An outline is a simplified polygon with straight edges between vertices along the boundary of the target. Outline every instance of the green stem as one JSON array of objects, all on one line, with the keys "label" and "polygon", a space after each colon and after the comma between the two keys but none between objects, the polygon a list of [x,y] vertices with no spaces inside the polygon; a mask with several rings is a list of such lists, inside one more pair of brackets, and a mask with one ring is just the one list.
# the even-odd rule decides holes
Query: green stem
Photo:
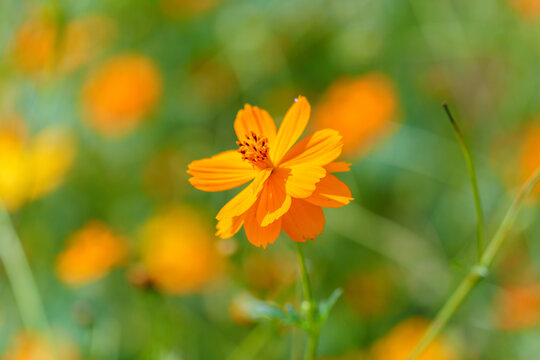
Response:
[{"label": "green stem", "polygon": [[447,104],[443,103],[443,107],[452,125],[454,132],[462,150],[465,159],[473,194],[477,220],[477,257],[479,262],[482,255],[484,247],[483,242],[483,214],[475,169],[472,158],[459,127],[453,117]]},{"label": "green stem", "polygon": [[455,313],[466,297],[476,284],[487,275],[488,269],[507,237],[514,223],[524,199],[530,192],[540,179],[540,167],[534,173],[521,188],[506,214],[497,231],[486,249],[477,265],[473,266],[468,274],[444,305],[430,325],[426,332],[411,353],[407,359],[412,360],[417,359],[427,348],[430,344],[438,335]]},{"label": "green stem", "polygon": [[30,331],[43,331],[48,332],[48,324],[41,298],[30,267],[19,239],[13,227],[9,214],[5,208],[0,205],[0,258],[4,265],[6,273],[10,284],[25,328]]},{"label": "green stem", "polygon": [[307,307],[308,327],[308,339],[304,356],[304,360],[311,360],[315,359],[320,329],[317,323],[317,308],[313,298],[309,276],[301,243],[295,242],[296,246],[297,255],[299,263],[305,301]]}]

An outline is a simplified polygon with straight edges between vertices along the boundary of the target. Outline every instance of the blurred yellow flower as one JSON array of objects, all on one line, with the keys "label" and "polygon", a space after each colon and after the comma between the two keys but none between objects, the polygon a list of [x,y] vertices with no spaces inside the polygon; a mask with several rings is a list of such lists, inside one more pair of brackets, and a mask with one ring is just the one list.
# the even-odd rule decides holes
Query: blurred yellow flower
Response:
[{"label": "blurred yellow flower", "polygon": [[107,225],[98,221],[90,221],[81,229],[72,234],[68,240],[66,249],[58,255],[56,265],[56,272],[60,280],[67,284],[80,286],[99,279],[106,275],[112,268],[120,264],[127,254],[127,245],[125,239],[119,236],[115,235]]},{"label": "blurred yellow flower", "polygon": [[133,130],[142,122],[144,118],[156,105],[160,97],[162,88],[162,79],[157,67],[151,58],[137,54],[123,54],[111,58],[89,77],[82,91],[82,100],[85,116],[90,126],[101,134],[106,136],[115,137],[124,135]]},{"label": "blurred yellow flower", "polygon": [[495,306],[495,319],[500,328],[507,330],[520,330],[533,327],[540,324],[540,284],[535,283],[531,284],[507,286],[499,291],[496,297]]},{"label": "blurred yellow flower", "polygon": [[8,349],[2,356],[2,360],[77,360],[81,358],[77,349],[72,343],[68,342],[64,339],[54,339],[54,345],[49,342],[46,337],[38,334],[24,333],[18,333],[12,347]]},{"label": "blurred yellow flower", "polygon": [[158,289],[168,294],[179,295],[197,292],[217,277],[223,269],[223,260],[217,250],[214,237],[209,227],[195,211],[181,207],[173,207],[162,212],[147,221],[144,225],[141,232],[142,242],[142,261],[152,282]]},{"label": "blurred yellow flower", "polygon": [[[392,329],[386,336],[379,340],[373,345],[372,352],[373,360],[405,360],[416,344],[420,339],[429,325],[427,320],[420,318],[411,318],[402,322]],[[441,338],[437,338],[417,360],[453,360],[458,359],[457,354],[450,345]]]},{"label": "blurred yellow flower", "polygon": [[38,198],[47,194],[59,186],[73,162],[75,155],[75,144],[70,134],[63,130],[54,128],[47,129],[28,139],[22,119],[15,115],[1,117],[0,122],[0,169],[0,198],[6,208],[12,211],[16,210],[24,203]]},{"label": "blurred yellow flower", "polygon": [[378,73],[369,73],[360,77],[340,79],[333,83],[323,96],[320,103],[314,113],[314,120],[316,128],[331,128],[337,130],[343,137],[344,146],[343,150],[344,154],[353,155],[359,151],[363,152],[369,149],[373,142],[389,132],[393,126],[393,121],[396,120],[398,108],[398,100],[396,91],[392,80],[384,74]]},{"label": "blurred yellow flower", "polygon": [[540,19],[540,0],[508,0],[510,4],[520,15],[524,17],[532,20],[536,20]]},{"label": "blurred yellow flower", "polygon": [[35,75],[48,72],[57,69],[64,72],[72,71],[80,67],[102,50],[108,42],[113,32],[112,20],[102,15],[91,15],[71,20],[63,28],[53,14],[46,11],[42,11],[29,17],[17,31],[13,40],[13,55],[16,66],[24,72]]},{"label": "blurred yellow flower", "polygon": [[57,187],[71,166],[75,156],[75,147],[72,137],[64,131],[57,129],[46,129],[35,136],[29,145],[28,154],[28,160],[34,179],[31,183],[30,196],[32,200],[48,193]]}]

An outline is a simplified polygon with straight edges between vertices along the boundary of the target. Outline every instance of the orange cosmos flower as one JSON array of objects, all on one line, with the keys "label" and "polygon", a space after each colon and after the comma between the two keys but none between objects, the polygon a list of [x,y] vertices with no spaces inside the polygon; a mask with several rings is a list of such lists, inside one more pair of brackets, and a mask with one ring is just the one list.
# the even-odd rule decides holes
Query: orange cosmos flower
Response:
[{"label": "orange cosmos flower", "polygon": [[143,119],[156,105],[161,93],[161,76],[154,62],[148,57],[135,54],[118,55],[109,60],[90,77],[83,89],[82,94],[83,105],[86,117],[90,125],[101,134],[114,137],[124,135],[131,131],[141,123]]},{"label": "orange cosmos flower", "polygon": [[150,283],[167,294],[180,295],[198,292],[218,277],[223,269],[223,260],[217,250],[212,233],[206,224],[197,213],[190,209],[179,207],[173,207],[153,217],[144,224],[142,231],[142,261]]},{"label": "orange cosmos flower", "polygon": [[124,239],[113,234],[107,225],[98,221],[93,221],[88,223],[81,229],[74,233],[68,240],[68,248],[58,255],[56,268],[58,276],[64,283],[72,285],[82,285],[96,280],[106,275],[112,268],[120,263],[124,258],[127,252],[127,246]]},{"label": "orange cosmos flower", "polygon": [[325,223],[325,218],[321,207],[340,207],[349,203],[352,199],[350,189],[332,174],[334,172],[349,171],[349,164],[334,162],[341,153],[343,144],[341,135],[335,130],[327,129],[318,131],[295,144],[302,134],[310,118],[310,105],[304,97],[300,96],[288,111],[277,131],[275,123],[266,111],[246,104],[243,110],[238,111],[234,126],[238,139],[239,150],[226,151],[210,158],[192,162],[189,166],[190,182],[197,189],[205,191],[221,191],[237,187],[252,180],[254,180],[222,208],[218,214],[217,235],[223,238],[232,237],[243,226],[248,239],[253,245],[265,247],[275,241],[282,229],[295,241],[302,242],[321,234]]},{"label": "orange cosmos flower", "polygon": [[[411,318],[402,322],[390,331],[386,336],[375,343],[372,349],[372,360],[406,360],[409,354],[425,332],[429,324],[425,319],[419,318]],[[417,360],[454,360],[458,359],[457,355],[450,345],[441,338],[438,338],[432,342],[425,352]]]},{"label": "orange cosmos flower", "polygon": [[397,115],[398,102],[396,92],[392,80],[382,73],[370,73],[354,79],[341,79],[334,83],[327,91],[315,112],[314,120],[318,128],[330,128],[338,130],[344,136],[344,153],[353,154],[358,150],[363,151],[367,150],[372,143],[383,135],[389,132]]}]

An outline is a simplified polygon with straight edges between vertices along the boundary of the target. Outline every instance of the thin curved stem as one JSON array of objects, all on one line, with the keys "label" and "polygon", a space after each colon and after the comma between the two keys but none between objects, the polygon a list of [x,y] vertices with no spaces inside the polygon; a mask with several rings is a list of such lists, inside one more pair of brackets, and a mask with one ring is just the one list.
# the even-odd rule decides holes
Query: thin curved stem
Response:
[{"label": "thin curved stem", "polygon": [[460,129],[453,117],[447,104],[444,102],[443,107],[449,119],[459,144],[462,150],[465,160],[473,193],[474,200],[477,220],[477,258],[479,262],[484,249],[483,238],[483,214],[480,196],[474,164],[469,150],[465,142]]},{"label": "thin curved stem", "polygon": [[312,291],[302,246],[299,242],[295,242],[297,255],[300,268],[303,289],[306,305],[307,303],[307,313],[309,325],[308,331],[308,339],[304,359],[307,360],[313,360],[315,357],[318,343],[319,333],[319,327],[317,324],[317,312],[316,305],[313,299]]},{"label": "thin curved stem", "polygon": [[504,218],[477,265],[473,266],[467,276],[460,284],[441,309],[432,322],[424,335],[413,350],[407,359],[414,360],[418,358],[438,335],[455,313],[466,297],[476,284],[487,275],[488,269],[507,237],[515,221],[523,201],[540,179],[540,167],[535,172],[520,189],[516,197],[512,203]]},{"label": "thin curved stem", "polygon": [[0,204],[0,258],[5,268],[8,279],[24,325],[27,330],[40,331],[48,332],[48,324],[44,309],[39,292],[23,249],[18,236],[12,224],[10,216],[6,209]]}]

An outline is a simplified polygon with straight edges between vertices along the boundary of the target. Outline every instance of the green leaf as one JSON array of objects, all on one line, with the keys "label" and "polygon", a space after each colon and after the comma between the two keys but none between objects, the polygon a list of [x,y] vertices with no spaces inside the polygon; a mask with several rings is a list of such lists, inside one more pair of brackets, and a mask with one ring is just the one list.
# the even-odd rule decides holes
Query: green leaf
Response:
[{"label": "green leaf", "polygon": [[341,288],[336,288],[338,289],[334,290],[327,300],[323,301],[319,304],[319,320],[321,324],[325,322],[331,310],[343,292]]}]

